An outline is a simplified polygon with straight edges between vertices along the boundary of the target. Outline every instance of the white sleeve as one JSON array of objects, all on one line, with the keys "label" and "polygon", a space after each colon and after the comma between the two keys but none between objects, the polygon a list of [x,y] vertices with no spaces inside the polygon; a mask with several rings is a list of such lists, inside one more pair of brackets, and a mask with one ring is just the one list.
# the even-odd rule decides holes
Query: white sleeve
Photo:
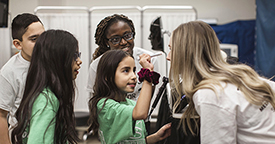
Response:
[{"label": "white sleeve", "polygon": [[14,90],[12,86],[2,75],[1,73],[0,76],[0,86],[1,84],[0,89],[0,109],[2,109],[6,111],[11,111],[11,109],[14,104],[16,95]]},{"label": "white sleeve", "polygon": [[157,62],[157,58],[152,58],[152,63],[154,66],[154,71],[156,72],[160,72],[159,63]]},{"label": "white sleeve", "polygon": [[95,60],[90,64],[88,77],[87,88],[86,86],[87,91],[89,91],[91,93],[95,92],[93,90],[93,88],[95,83],[96,75],[97,66],[100,58],[98,58]]},{"label": "white sleeve", "polygon": [[[198,113],[200,117],[200,131],[201,143],[204,144],[236,144],[236,137],[237,129],[236,116],[225,109],[224,109],[217,104],[218,98],[214,92],[197,91],[194,96],[193,99],[195,106],[196,110]],[[213,103],[211,103],[211,99],[213,99]]]}]

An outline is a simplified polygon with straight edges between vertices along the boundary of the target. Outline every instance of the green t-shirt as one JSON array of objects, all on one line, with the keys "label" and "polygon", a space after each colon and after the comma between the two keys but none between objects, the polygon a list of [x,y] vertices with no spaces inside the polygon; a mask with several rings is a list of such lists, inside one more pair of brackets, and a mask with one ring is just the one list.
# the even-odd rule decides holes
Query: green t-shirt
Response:
[{"label": "green t-shirt", "polygon": [[117,102],[111,99],[108,99],[105,104],[104,108],[101,110],[102,107],[106,99],[104,98],[98,102],[97,107],[98,116],[99,128],[99,133],[100,139],[102,144],[115,144],[113,143],[126,144],[130,143],[133,144],[146,144],[145,140],[146,134],[147,136],[146,131],[145,124],[143,120],[136,120],[138,121],[133,120],[132,115],[134,107],[136,103],[133,100],[127,99],[123,102]]},{"label": "green t-shirt", "polygon": [[39,94],[34,103],[32,109],[32,114],[30,124],[26,129],[22,136],[23,140],[23,143],[32,144],[50,144],[54,143],[55,122],[56,121],[55,117],[59,107],[59,102],[54,93],[49,89],[45,88],[42,93]]}]

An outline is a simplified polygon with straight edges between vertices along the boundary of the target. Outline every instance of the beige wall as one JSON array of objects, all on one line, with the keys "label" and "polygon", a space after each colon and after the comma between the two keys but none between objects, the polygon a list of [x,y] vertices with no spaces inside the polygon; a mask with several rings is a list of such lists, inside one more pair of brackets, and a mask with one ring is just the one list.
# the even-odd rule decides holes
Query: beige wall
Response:
[{"label": "beige wall", "polygon": [[198,15],[198,19],[209,18],[215,18],[218,20],[218,24],[222,24],[227,23],[238,20],[248,20],[256,18],[256,4],[255,0],[134,0],[136,1],[130,0],[127,1],[123,0],[10,0],[9,10],[11,13],[11,18],[15,17],[19,13],[28,12],[33,13],[34,9],[38,6],[85,6],[89,8],[93,6],[114,6],[133,5],[142,7],[146,5],[190,5],[196,8]]}]

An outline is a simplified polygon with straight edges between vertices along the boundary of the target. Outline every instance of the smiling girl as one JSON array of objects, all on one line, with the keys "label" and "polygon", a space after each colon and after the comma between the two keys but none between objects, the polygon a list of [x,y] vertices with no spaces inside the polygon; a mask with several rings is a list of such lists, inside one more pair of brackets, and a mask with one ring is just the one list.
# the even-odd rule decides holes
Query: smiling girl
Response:
[{"label": "smiling girl", "polygon": [[134,59],[129,53],[122,50],[110,50],[103,55],[99,62],[99,66],[97,70],[96,82],[95,84],[93,97],[89,100],[90,112],[90,126],[89,131],[92,130],[99,133],[101,143],[142,143],[154,143],[167,137],[170,135],[170,124],[163,126],[159,131],[154,134],[147,136],[144,121],[147,117],[151,99],[152,88],[152,84],[157,84],[158,82],[159,74],[153,71],[154,66],[150,61],[150,57],[147,53],[140,56],[140,63],[144,68],[139,73],[139,80],[143,82],[142,89],[137,102],[126,98],[127,94],[134,91],[137,80],[136,73],[135,75],[136,68]]}]

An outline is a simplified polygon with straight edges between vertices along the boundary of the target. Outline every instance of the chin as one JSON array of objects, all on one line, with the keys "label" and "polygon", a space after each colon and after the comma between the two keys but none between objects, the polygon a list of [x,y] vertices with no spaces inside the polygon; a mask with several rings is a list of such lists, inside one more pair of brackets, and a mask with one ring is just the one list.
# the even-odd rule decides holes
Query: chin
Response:
[{"label": "chin", "polygon": [[135,91],[133,90],[128,90],[127,93],[133,93]]}]

